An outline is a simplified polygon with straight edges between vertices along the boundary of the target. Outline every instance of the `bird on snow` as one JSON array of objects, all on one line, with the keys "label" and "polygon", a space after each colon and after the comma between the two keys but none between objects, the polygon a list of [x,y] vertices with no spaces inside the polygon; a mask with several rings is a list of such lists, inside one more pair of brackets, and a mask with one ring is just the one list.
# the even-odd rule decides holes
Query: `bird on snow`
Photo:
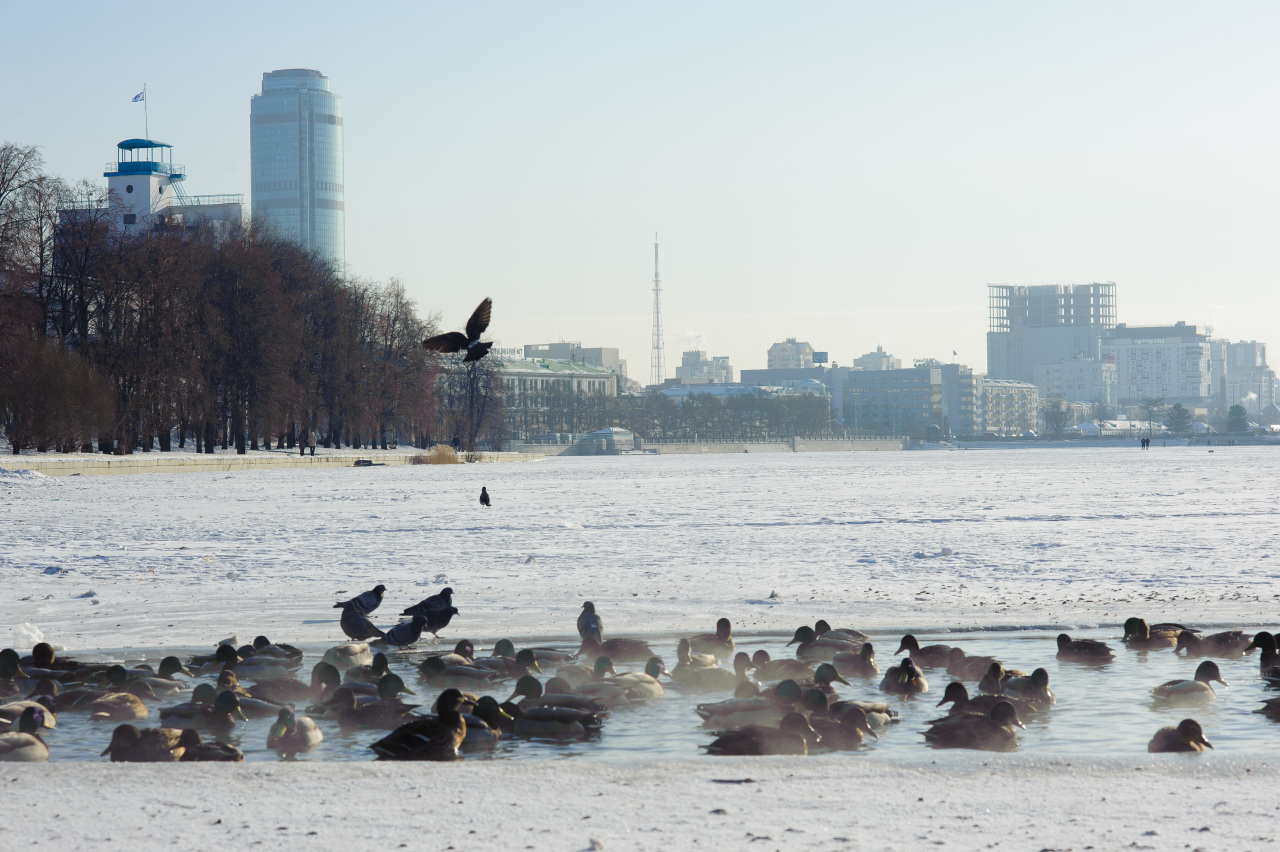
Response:
[{"label": "bird on snow", "polygon": [[480,504],[485,507],[491,507],[491,502],[486,487],[482,485],[482,490],[479,499]]},{"label": "bird on snow", "polygon": [[412,645],[420,639],[422,633],[428,622],[427,616],[421,615],[416,615],[406,622],[401,622],[386,632],[385,639],[386,644],[401,647],[407,647]]},{"label": "bird on snow", "polygon": [[384,638],[384,633],[373,625],[367,617],[353,607],[346,607],[343,611],[340,621],[340,627],[346,636],[355,641],[361,641],[376,638]]},{"label": "bird on snow", "polygon": [[386,588],[383,584],[379,584],[371,590],[362,593],[347,601],[333,604],[334,608],[350,608],[363,615],[369,615],[380,606]]},{"label": "bird on snow", "polygon": [[597,613],[593,602],[587,601],[582,604],[582,610],[577,620],[577,629],[583,642],[591,637],[597,642],[603,642],[603,621]]},{"label": "bird on snow", "polygon": [[453,615],[458,614],[458,610],[452,605],[453,588],[447,587],[437,594],[429,597],[403,611],[400,615],[409,616],[422,615],[426,617],[425,630],[438,637],[438,631],[442,629],[448,625]]},{"label": "bird on snow", "polygon": [[467,322],[464,333],[450,332],[430,337],[423,341],[423,347],[429,351],[441,353],[454,353],[466,350],[464,362],[476,361],[484,357],[493,345],[491,341],[482,343],[479,339],[489,325],[491,316],[492,300],[486,297],[475,310]]}]

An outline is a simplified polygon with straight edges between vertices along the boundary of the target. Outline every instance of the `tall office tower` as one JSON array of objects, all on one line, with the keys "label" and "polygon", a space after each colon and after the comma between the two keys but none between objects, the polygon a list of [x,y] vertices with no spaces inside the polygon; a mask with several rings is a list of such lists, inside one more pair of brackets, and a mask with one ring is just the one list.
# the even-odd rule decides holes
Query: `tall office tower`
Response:
[{"label": "tall office tower", "polygon": [[1081,285],[1050,285],[1028,286],[988,285],[989,296],[988,369],[989,378],[1035,382],[1035,367],[1080,358],[1096,360],[1101,359],[1101,344],[1104,334],[1116,326],[1116,291],[1114,283],[1094,283]]},{"label": "tall office tower", "polygon": [[308,69],[286,69],[263,73],[262,92],[251,98],[251,127],[252,215],[271,224],[277,232],[324,256],[341,272],[345,267],[345,230],[342,99],[330,91],[329,79],[317,71]]}]

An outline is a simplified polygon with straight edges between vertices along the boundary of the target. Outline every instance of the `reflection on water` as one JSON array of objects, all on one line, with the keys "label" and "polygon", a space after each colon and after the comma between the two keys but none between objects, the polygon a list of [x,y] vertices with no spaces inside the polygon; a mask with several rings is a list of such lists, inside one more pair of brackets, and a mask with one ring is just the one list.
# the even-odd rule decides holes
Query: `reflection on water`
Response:
[{"label": "reflection on water", "polygon": [[[1145,753],[1147,742],[1158,728],[1191,716],[1199,720],[1218,753],[1273,751],[1280,747],[1280,725],[1254,712],[1265,697],[1273,697],[1259,677],[1257,655],[1217,661],[1230,689],[1215,684],[1217,700],[1203,709],[1155,708],[1149,690],[1170,679],[1192,677],[1199,660],[1179,658],[1170,650],[1145,652],[1126,651],[1114,629],[1072,635],[1108,640],[1117,654],[1115,661],[1102,667],[1056,661],[1056,634],[1037,632],[920,634],[921,644],[941,643],[961,646],[970,655],[992,655],[1013,669],[1047,668],[1058,703],[1049,711],[1024,720],[1028,729],[1020,734],[1019,751],[1050,756],[1112,756]],[[492,752],[468,752],[468,760],[575,759],[637,761],[659,758],[697,758],[713,734],[701,727],[694,705],[731,696],[684,691],[679,684],[666,683],[666,697],[611,712],[599,737],[588,741],[550,742],[504,738]],[[850,679],[852,686],[838,685],[840,698],[888,701],[900,714],[900,721],[860,752],[891,760],[943,754],[928,750],[921,735],[926,721],[942,715],[946,709],[934,707],[951,678],[941,669],[924,669],[930,692],[911,700],[888,697],[878,690],[878,679]],[[90,723],[84,713],[60,713],[57,728],[46,732],[53,760],[98,760],[109,740],[114,723]],[[371,760],[374,756],[367,746],[387,733],[379,730],[344,730],[334,721],[316,719],[326,739],[316,750],[288,758],[303,761]],[[272,719],[257,719],[242,723],[228,741],[244,750],[246,761],[276,761],[283,757],[264,747]],[[418,695],[404,697],[429,709],[438,692],[423,689],[416,664],[429,652],[424,645],[417,651],[394,655],[392,667]],[[789,656],[784,637],[738,636],[738,650],[766,649],[775,658]],[[881,670],[891,665],[899,634],[873,635]],[[143,655],[135,650],[111,656],[134,664],[145,660],[154,667],[171,650],[156,649]],[[151,704],[151,716],[139,726],[159,726],[158,708],[186,701],[189,691]],[[675,660],[675,640],[657,640],[651,645],[673,668]],[[324,648],[306,647],[307,656],[298,676],[305,681]],[[492,692],[501,701],[510,696],[511,684],[504,684]],[[444,642],[429,653],[451,650]],[[972,695],[977,693],[976,682],[965,683]]]}]

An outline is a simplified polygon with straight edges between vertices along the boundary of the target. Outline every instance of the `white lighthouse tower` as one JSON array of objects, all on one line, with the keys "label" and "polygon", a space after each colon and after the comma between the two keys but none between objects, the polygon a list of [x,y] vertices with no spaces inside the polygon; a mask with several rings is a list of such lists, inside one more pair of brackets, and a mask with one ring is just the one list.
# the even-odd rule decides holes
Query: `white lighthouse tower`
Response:
[{"label": "white lighthouse tower", "polygon": [[115,203],[120,205],[123,225],[150,229],[154,214],[177,203],[181,193],[180,182],[186,178],[185,167],[172,163],[172,145],[148,139],[129,139],[119,142],[117,163],[108,165],[104,175],[108,180],[108,189],[115,194]]}]

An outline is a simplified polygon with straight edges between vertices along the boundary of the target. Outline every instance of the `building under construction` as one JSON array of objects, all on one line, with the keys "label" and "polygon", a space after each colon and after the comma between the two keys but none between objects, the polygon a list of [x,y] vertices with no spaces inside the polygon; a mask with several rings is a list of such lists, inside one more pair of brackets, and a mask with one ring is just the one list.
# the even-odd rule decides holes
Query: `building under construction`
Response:
[{"label": "building under construction", "polygon": [[1101,340],[1116,324],[1116,287],[1114,283],[1093,283],[1077,285],[1040,285],[1034,286],[988,285],[989,317],[987,371],[990,378],[1034,382],[1036,367],[1060,363],[1079,358],[1101,360]]}]

